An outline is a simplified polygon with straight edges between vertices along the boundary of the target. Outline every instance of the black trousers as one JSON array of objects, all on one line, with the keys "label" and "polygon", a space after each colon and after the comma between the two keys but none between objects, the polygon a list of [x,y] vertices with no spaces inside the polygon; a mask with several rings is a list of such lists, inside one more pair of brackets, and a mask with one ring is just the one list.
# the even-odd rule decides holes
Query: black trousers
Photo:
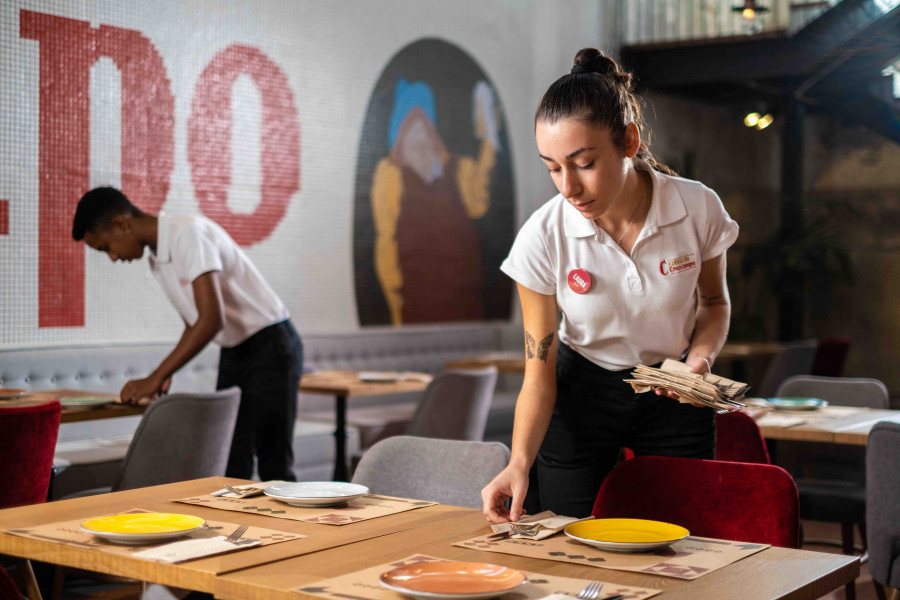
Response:
[{"label": "black trousers", "polygon": [[560,344],[557,356],[557,399],[549,427],[531,472],[531,483],[527,511],[551,510],[560,515],[579,517],[589,516],[602,481],[616,464],[622,447],[630,448],[637,456],[649,455],[713,459],[715,452],[715,425],[713,409],[695,407],[652,392],[636,394],[626,380],[632,370],[609,371],[591,362],[564,344]]},{"label": "black trousers", "polygon": [[248,479],[252,476],[255,456],[260,477],[263,481],[275,479],[294,481],[292,440],[297,407],[298,386],[302,371],[303,353],[302,342],[290,321],[286,320],[264,328],[237,346],[221,349],[217,386],[219,390],[234,386],[241,388],[241,401],[226,472],[226,476]]}]

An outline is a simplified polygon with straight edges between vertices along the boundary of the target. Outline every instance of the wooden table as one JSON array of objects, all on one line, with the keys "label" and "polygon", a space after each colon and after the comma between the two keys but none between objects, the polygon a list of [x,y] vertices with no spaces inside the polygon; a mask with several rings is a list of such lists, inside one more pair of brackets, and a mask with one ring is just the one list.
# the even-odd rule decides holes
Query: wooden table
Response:
[{"label": "wooden table", "polygon": [[[61,423],[65,423],[101,419],[140,415],[145,412],[147,406],[136,406],[121,404],[112,404],[97,408],[71,408],[62,406]],[[21,398],[0,401],[0,406],[24,406],[42,404],[59,398],[88,397],[101,397],[113,399],[117,399],[119,395],[104,392],[70,389],[55,389],[30,392]]]},{"label": "wooden table", "polygon": [[884,420],[900,423],[900,411],[878,409],[835,406],[828,406],[812,411],[767,411],[761,415],[755,415],[759,419],[766,415],[774,415],[799,418],[808,422],[792,426],[768,425],[763,420],[758,423],[764,436],[769,439],[821,442],[851,445],[866,445],[869,433],[877,422]]},{"label": "wooden table", "polygon": [[92,549],[65,545],[54,541],[39,541],[0,532],[0,554],[8,555],[210,593],[216,590],[216,577],[251,567],[295,557],[423,526],[469,513],[471,509],[438,505],[342,526],[316,524],[178,503],[173,500],[221,489],[223,483],[242,484],[249,481],[217,477],[29,506],[0,510],[0,529],[11,529],[111,514],[137,508],[194,515],[207,519],[256,526],[309,536],[304,538],[174,565],[109,554]]},{"label": "wooden table", "polygon": [[467,514],[389,535],[223,575],[216,579],[215,595],[226,600],[250,598],[257,600],[295,600],[299,597],[314,598],[294,591],[299,587],[415,554],[423,554],[455,560],[489,562],[520,569],[561,576],[599,580],[665,590],[657,598],[664,600],[710,600],[723,598],[812,600],[856,578],[859,573],[859,559],[855,557],[778,548],[769,548],[693,581],[688,581],[655,575],[612,570],[480,551],[453,546],[455,542],[483,534],[488,527],[479,511],[469,509]]},{"label": "wooden table", "polygon": [[414,378],[391,382],[380,382],[374,383],[360,381],[359,371],[322,371],[303,375],[299,387],[302,392],[332,395],[335,399],[335,466],[333,476],[334,481],[346,481],[348,477],[346,461],[346,424],[347,398],[399,393],[420,392],[424,391],[431,380],[431,376],[424,373],[408,373]]},{"label": "wooden table", "polygon": [[[481,368],[493,365],[501,372],[508,373],[523,373],[525,369],[525,359],[524,350],[519,351],[494,352],[449,362],[445,365],[447,369],[460,368]],[[771,356],[776,354],[784,348],[781,344],[769,342],[729,342],[724,345],[716,361],[740,362],[753,358]]]}]

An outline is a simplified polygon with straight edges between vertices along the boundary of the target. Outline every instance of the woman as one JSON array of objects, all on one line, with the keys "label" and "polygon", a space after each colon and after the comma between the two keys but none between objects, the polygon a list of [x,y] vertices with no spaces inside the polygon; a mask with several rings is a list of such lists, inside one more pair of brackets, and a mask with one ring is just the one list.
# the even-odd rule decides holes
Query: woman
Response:
[{"label": "woman", "polygon": [[535,117],[536,143],[559,194],[535,212],[523,226],[501,269],[517,282],[523,313],[526,348],[526,373],[517,404],[510,464],[482,492],[485,515],[490,522],[516,521],[523,513],[523,501],[531,482],[530,501],[539,500],[539,508],[574,517],[588,516],[603,478],[615,466],[621,446],[629,447],[639,456],[645,454],[713,459],[716,434],[713,409],[678,403],[676,394],[660,389],[636,396],[625,380],[636,364],[655,365],[670,357],[683,359],[695,373],[709,372],[726,338],[730,312],[726,280],[725,250],[736,240],[739,226],[730,219],[715,192],[697,182],[681,179],[653,159],[645,142],[639,100],[633,93],[631,75],[594,48],[577,53],[572,71],[552,84],[543,97]]}]

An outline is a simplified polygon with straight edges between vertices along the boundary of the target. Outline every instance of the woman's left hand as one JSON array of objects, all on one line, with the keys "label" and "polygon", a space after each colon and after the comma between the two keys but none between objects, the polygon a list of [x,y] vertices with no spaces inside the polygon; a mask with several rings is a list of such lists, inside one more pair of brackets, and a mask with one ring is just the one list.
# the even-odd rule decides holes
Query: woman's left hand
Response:
[{"label": "woman's left hand", "polygon": [[[703,358],[697,357],[689,358],[684,362],[691,368],[690,372],[700,374],[708,372],[709,369],[708,364]],[[679,400],[680,396],[676,392],[662,388],[655,388],[655,394],[663,396],[667,396],[674,399]],[[697,407],[704,407],[708,405],[696,402],[691,402],[691,405]]]}]

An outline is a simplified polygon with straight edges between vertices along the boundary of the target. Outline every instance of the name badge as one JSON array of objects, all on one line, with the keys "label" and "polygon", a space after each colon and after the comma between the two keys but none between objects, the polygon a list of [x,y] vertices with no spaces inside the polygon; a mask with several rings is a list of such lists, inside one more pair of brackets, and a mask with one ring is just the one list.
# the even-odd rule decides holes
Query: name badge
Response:
[{"label": "name badge", "polygon": [[593,284],[590,275],[586,270],[579,268],[570,271],[567,278],[569,287],[576,293],[580,294],[584,294],[588,292]]}]

